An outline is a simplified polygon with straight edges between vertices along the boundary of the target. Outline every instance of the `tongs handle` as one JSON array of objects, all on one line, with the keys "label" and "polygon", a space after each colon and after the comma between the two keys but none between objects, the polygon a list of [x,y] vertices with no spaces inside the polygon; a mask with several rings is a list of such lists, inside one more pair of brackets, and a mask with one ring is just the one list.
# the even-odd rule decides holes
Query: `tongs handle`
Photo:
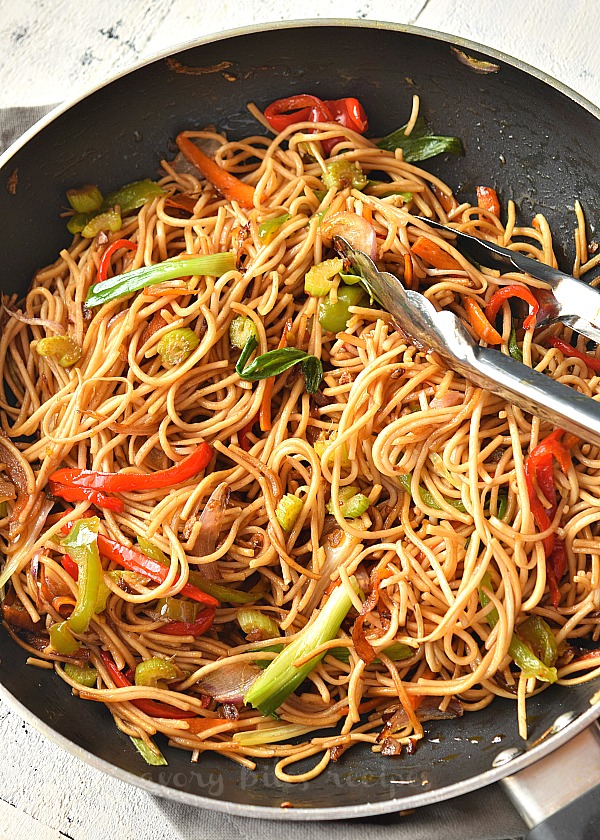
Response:
[{"label": "tongs handle", "polygon": [[471,365],[464,365],[456,356],[449,364],[472,380],[527,412],[534,414],[558,427],[582,437],[584,441],[600,446],[600,403],[581,393],[491,348],[474,347],[473,352],[474,358]]}]

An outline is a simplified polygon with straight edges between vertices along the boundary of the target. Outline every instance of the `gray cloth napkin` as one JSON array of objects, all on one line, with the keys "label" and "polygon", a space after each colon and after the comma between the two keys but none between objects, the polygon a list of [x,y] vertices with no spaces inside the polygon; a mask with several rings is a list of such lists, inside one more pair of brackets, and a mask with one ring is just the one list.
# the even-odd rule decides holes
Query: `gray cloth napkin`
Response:
[{"label": "gray cloth napkin", "polygon": [[[430,840],[515,840],[523,835],[526,829],[500,785],[492,785],[478,791],[400,815],[396,813],[349,821],[296,823],[282,823],[225,815],[175,803],[169,800],[154,798],[154,803],[182,840],[205,838],[212,840],[279,840],[283,835],[290,840]],[[13,108],[0,110],[0,152],[49,110],[50,105],[28,108]],[[46,750],[42,744],[38,755],[38,768],[55,775],[61,771],[56,762],[56,746],[48,744]],[[75,813],[83,809],[87,816],[80,829],[89,824],[88,800],[86,805],[86,790],[73,791],[73,799],[81,799]],[[74,840],[95,839],[98,835],[87,831],[74,833],[76,827],[71,823],[69,834]],[[124,814],[128,806],[124,803]]]}]

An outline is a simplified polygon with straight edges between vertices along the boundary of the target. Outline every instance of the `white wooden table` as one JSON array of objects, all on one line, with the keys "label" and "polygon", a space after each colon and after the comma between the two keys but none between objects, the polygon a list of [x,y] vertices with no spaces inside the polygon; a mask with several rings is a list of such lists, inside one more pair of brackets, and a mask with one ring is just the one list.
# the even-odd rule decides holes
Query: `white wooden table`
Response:
[{"label": "white wooden table", "polygon": [[[596,0],[503,0],[403,0],[289,0],[258,0],[244,4],[237,0],[108,0],[93,3],[88,0],[0,0],[0,108],[56,103],[75,96],[145,58],[186,41],[233,27],[298,18],[366,18],[406,23],[456,34],[501,50],[550,73],[591,100],[600,105],[600,51],[597,47],[597,34],[600,28],[600,3]],[[0,703],[0,840],[19,840],[30,837],[40,840],[114,840],[187,840],[197,835],[188,809],[154,800],[139,790],[101,774],[44,739]],[[214,837],[259,836],[224,819]]]}]

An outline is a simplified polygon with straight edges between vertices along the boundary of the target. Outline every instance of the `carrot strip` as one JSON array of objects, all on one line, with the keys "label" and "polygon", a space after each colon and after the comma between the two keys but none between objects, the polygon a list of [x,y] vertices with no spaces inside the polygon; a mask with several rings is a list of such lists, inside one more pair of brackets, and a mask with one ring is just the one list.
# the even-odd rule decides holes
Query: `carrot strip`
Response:
[{"label": "carrot strip", "polygon": [[362,215],[363,219],[365,219],[370,225],[372,222],[372,209],[369,205],[363,204]]},{"label": "carrot strip", "polygon": [[447,270],[463,270],[462,266],[450,255],[439,246],[431,240],[424,236],[419,236],[411,247],[412,253],[421,258],[435,268]]},{"label": "carrot strip", "polygon": [[450,213],[459,206],[457,201],[454,196],[443,191],[436,185],[433,183],[429,185],[432,192],[446,213]]},{"label": "carrot strip", "polygon": [[[272,395],[275,379],[275,377],[269,377],[265,382],[265,387],[259,411],[259,419],[261,431],[269,431],[272,429],[271,408]],[[278,350],[287,347],[287,338],[292,326],[292,318],[286,320],[278,346]]]},{"label": "carrot strip", "polygon": [[496,192],[493,188],[485,186],[477,186],[476,190],[479,207],[492,213],[498,217],[500,213],[500,203]]},{"label": "carrot strip", "polygon": [[502,338],[495,328],[490,324],[478,303],[471,297],[464,297],[463,302],[464,308],[470,323],[479,338],[493,345],[502,343]]},{"label": "carrot strip", "polygon": [[236,201],[243,207],[250,208],[254,207],[254,187],[243,182],[235,176],[224,169],[208,156],[182,132],[176,139],[177,144],[183,154],[200,172],[206,179],[212,183],[225,198]]},{"label": "carrot strip", "polygon": [[411,286],[414,277],[413,266],[411,255],[407,253],[404,256],[404,280],[406,286]]}]

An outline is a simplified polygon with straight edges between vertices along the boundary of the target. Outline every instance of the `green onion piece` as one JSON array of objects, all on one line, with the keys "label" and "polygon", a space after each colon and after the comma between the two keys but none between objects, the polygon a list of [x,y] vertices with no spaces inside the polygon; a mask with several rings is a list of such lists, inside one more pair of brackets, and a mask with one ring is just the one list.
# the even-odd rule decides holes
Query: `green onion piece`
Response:
[{"label": "green onion piece", "polygon": [[267,639],[274,638],[280,635],[279,627],[275,621],[269,616],[257,609],[247,608],[243,608],[237,611],[237,620],[243,632],[247,635],[252,634],[252,641],[261,641]]},{"label": "green onion piece", "polygon": [[156,657],[152,658],[141,662],[136,666],[135,673],[135,684],[138,686],[155,686],[159,680],[172,680],[177,678],[180,673],[178,668],[173,662]]},{"label": "green onion piece", "polygon": [[258,339],[257,329],[251,317],[240,315],[233,319],[230,325],[229,332],[231,345],[239,349],[243,349],[249,338]]},{"label": "green onion piece", "polygon": [[313,192],[315,196],[318,200],[321,203],[327,194],[328,190],[324,190],[314,189]]},{"label": "green onion piece", "polygon": [[334,304],[329,297],[325,300],[322,300],[319,305],[319,321],[324,330],[335,333],[343,331],[346,327],[351,315],[349,311],[349,307],[359,305],[366,297],[364,290],[361,286],[348,286],[341,284],[337,290],[337,300]]},{"label": "green onion piece", "polygon": [[[420,497],[424,504],[433,509],[438,510],[442,509],[433,495],[425,488],[419,485],[419,491]],[[410,494],[411,492],[412,473],[408,473],[397,477],[399,482],[405,491]],[[449,498],[445,498],[446,503],[453,507],[460,512],[466,512],[464,505],[460,500]]]},{"label": "green onion piece", "polygon": [[[382,651],[387,657],[393,661],[398,661],[408,659],[415,655],[416,650],[403,643],[398,642],[394,642]],[[337,647],[327,650],[328,654],[345,663],[348,664],[350,660],[350,653],[348,647]],[[378,657],[373,662],[375,663],[380,661]]]},{"label": "green onion piece", "polygon": [[443,153],[449,153],[461,156],[464,152],[460,138],[447,136],[438,136],[430,134],[427,124],[422,116],[418,118],[409,136],[404,134],[407,124],[381,139],[377,144],[377,147],[393,152],[398,148],[402,149],[405,162],[419,162]]},{"label": "green onion piece", "polygon": [[282,373],[297,364],[302,363],[308,393],[315,393],[319,386],[322,376],[322,365],[320,360],[302,350],[291,347],[281,348],[267,352],[256,357],[251,363],[247,364],[249,358],[259,344],[254,337],[250,337],[247,341],[245,346],[236,365],[236,371],[242,380],[252,382],[262,380]]},{"label": "green onion piece", "polygon": [[325,171],[323,175],[323,181],[327,189],[335,188],[337,191],[348,187],[352,187],[358,190],[362,190],[367,184],[368,180],[358,163],[344,159],[327,162],[325,165]]},{"label": "green onion piece", "polygon": [[88,214],[100,210],[103,203],[103,196],[99,189],[96,185],[85,185],[78,189],[71,189],[67,191],[66,196],[72,208],[78,213]]},{"label": "green onion piece", "polygon": [[66,620],[59,623],[52,625],[49,632],[50,638],[50,643],[53,649],[59,654],[64,655],[68,655],[77,651],[81,645],[81,642],[74,638]]},{"label": "green onion piece", "polygon": [[497,519],[503,520],[506,515],[508,508],[508,494],[505,490],[505,492],[498,492],[497,511]]},{"label": "green onion piece", "polygon": [[[201,576],[198,572],[190,571],[188,579],[189,583],[206,593],[211,595],[220,601],[230,603],[250,603],[258,600],[259,594],[252,591],[248,592],[232,589],[226,586],[212,582]],[[170,566],[170,561],[161,549],[142,536],[138,536],[137,540],[138,546],[141,552],[152,559],[166,566]]]},{"label": "green onion piece", "polygon": [[115,232],[121,229],[122,225],[122,221],[120,213],[114,209],[109,209],[95,216],[87,222],[81,231],[81,236],[85,238],[92,238],[102,231],[106,231]]},{"label": "green onion piece", "polygon": [[529,645],[536,655],[546,666],[551,667],[555,664],[558,654],[558,647],[556,638],[552,630],[546,621],[540,615],[531,615],[519,626],[516,631],[519,638]]},{"label": "green onion piece", "polygon": [[510,356],[514,359],[518,361],[523,362],[523,354],[518,344],[516,336],[516,331],[514,326],[512,325],[508,343],[508,348]]},{"label": "green onion piece", "polygon": [[[280,653],[285,647],[281,644],[266,646],[255,652],[258,653],[266,652],[271,652]],[[253,663],[264,670],[268,667],[272,660],[266,659],[268,660],[255,660]]]},{"label": "green onion piece", "polygon": [[[295,690],[323,658],[324,652],[312,658],[305,664],[296,668],[293,663],[298,659],[308,654],[322,644],[336,637],[342,622],[353,604],[344,586],[340,585],[333,590],[325,604],[313,617],[297,636],[270,664],[252,685],[243,700],[266,715],[274,713]],[[358,590],[357,580],[353,577],[349,579],[357,592]]]},{"label": "green onion piece", "polygon": [[343,269],[343,261],[339,258],[333,258],[322,262],[312,267],[305,276],[304,285],[304,289],[306,293],[318,297],[322,297],[328,294],[331,290],[333,286],[333,278]]},{"label": "green onion piece", "polygon": [[35,346],[35,350],[41,357],[58,356],[58,364],[63,367],[69,367],[75,364],[81,358],[81,349],[75,340],[71,337],[67,335],[55,335],[40,339]]},{"label": "green onion piece", "polygon": [[[527,677],[535,677],[544,682],[555,683],[558,677],[556,668],[549,667],[536,656],[530,646],[520,639],[514,632],[508,650],[515,663]],[[490,598],[484,590],[493,591],[490,574],[486,572],[482,578],[479,589],[479,600],[482,607],[487,606],[490,602]],[[499,620],[498,612],[494,607],[486,617],[489,626],[493,629]]]},{"label": "green onion piece", "polygon": [[235,268],[235,256],[231,251],[217,254],[196,256],[190,258],[169,260],[150,266],[145,266],[97,283],[89,289],[85,303],[89,307],[100,305],[112,300],[127,296],[148,286],[181,277],[199,275],[219,276]]},{"label": "green onion piece", "polygon": [[164,364],[173,366],[181,363],[187,359],[200,343],[199,337],[188,327],[174,329],[162,336],[157,345],[157,351],[161,358]]},{"label": "green onion piece", "polygon": [[232,737],[233,742],[237,744],[248,746],[264,744],[276,742],[277,743],[296,737],[301,736],[315,730],[319,726],[310,726],[298,724],[278,724],[271,727],[261,727],[251,731],[235,732]]},{"label": "green onion piece", "polygon": [[77,521],[68,535],[60,541],[69,555],[77,564],[79,568],[77,601],[74,609],[68,620],[68,625],[74,633],[83,633],[87,630],[96,608],[103,572],[98,549],[97,538],[100,522],[99,517],[91,517]]},{"label": "green onion piece", "polygon": [[277,519],[283,530],[289,533],[292,530],[304,504],[297,496],[287,493],[278,502],[275,513]]},{"label": "green onion piece", "polygon": [[147,763],[147,764],[155,766],[166,766],[168,763],[163,754],[156,747],[156,752],[150,748],[144,740],[131,736],[129,736],[135,747]]},{"label": "green onion piece", "polygon": [[344,518],[354,519],[366,512],[371,503],[368,497],[361,493],[359,493],[343,505],[342,510],[342,514]]},{"label": "green onion piece", "polygon": [[95,668],[87,666],[83,666],[73,663],[66,663],[64,666],[64,671],[70,679],[86,687],[92,688],[96,685],[97,677],[97,671]]},{"label": "green onion piece", "polygon": [[154,198],[165,194],[165,190],[156,183],[148,179],[142,180],[130,183],[107,195],[103,203],[103,208],[111,208],[119,205],[121,214],[123,215],[137,209]]},{"label": "green onion piece", "polygon": [[277,217],[268,219],[259,224],[258,229],[258,234],[259,238],[264,245],[270,244],[275,237],[280,228],[291,216],[288,212]]},{"label": "green onion piece", "polygon": [[178,597],[168,597],[159,599],[156,608],[161,617],[167,618],[173,621],[181,621],[186,623],[193,624],[197,617],[199,609],[198,603]]}]

